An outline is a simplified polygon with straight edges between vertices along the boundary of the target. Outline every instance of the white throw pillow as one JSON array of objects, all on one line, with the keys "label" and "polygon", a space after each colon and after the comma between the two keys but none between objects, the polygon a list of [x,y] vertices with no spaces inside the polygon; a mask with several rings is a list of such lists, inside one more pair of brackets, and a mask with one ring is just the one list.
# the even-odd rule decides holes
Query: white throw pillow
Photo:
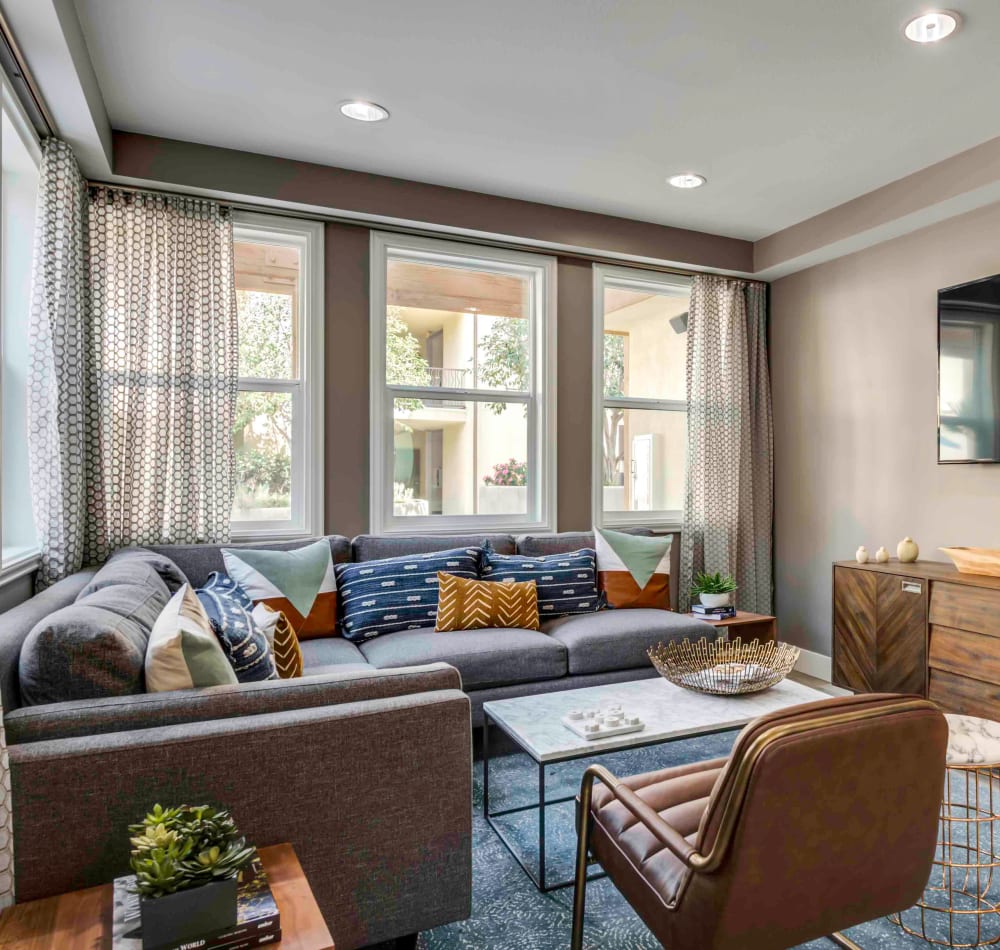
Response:
[{"label": "white throw pillow", "polygon": [[189,584],[184,584],[172,597],[154,624],[145,656],[145,675],[147,692],[155,692],[238,683],[237,677],[220,644],[202,604]]}]

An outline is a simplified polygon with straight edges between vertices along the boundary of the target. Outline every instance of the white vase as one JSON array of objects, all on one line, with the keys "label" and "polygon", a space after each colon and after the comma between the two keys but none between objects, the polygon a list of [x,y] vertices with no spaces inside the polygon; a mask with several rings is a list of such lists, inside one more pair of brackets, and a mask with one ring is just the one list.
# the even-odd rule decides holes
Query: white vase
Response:
[{"label": "white vase", "polygon": [[875,557],[876,562],[881,563],[887,563],[890,558],[889,554],[886,548],[883,546],[877,550]]},{"label": "white vase", "polygon": [[869,553],[864,545],[858,547],[855,555],[857,563],[862,564],[869,562]]},{"label": "white vase", "polygon": [[709,607],[720,607],[729,605],[731,596],[730,592],[724,593],[703,593],[699,594],[702,605]]},{"label": "white vase", "polygon": [[912,538],[907,536],[897,545],[897,554],[900,562],[907,563],[915,562],[919,556],[919,548]]}]

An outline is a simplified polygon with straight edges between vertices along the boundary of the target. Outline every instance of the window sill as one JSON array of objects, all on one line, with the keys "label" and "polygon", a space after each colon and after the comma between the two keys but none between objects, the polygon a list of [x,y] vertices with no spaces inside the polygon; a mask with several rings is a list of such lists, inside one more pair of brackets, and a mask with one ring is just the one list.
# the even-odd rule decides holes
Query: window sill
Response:
[{"label": "window sill", "polygon": [[0,588],[33,572],[40,566],[40,553],[37,548],[22,548],[4,549],[0,555]]},{"label": "window sill", "polygon": [[303,529],[246,530],[242,531],[231,529],[231,543],[275,542],[305,540],[323,536],[322,531],[318,533]]}]

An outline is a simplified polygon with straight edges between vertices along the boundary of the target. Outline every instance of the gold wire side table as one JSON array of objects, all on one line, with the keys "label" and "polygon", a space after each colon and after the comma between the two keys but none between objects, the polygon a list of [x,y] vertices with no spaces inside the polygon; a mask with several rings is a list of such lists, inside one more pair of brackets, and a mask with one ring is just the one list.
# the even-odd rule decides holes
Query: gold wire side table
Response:
[{"label": "gold wire side table", "polygon": [[935,945],[956,948],[990,946],[1000,943],[1000,862],[996,846],[1000,844],[1000,723],[974,717],[948,714],[949,743],[937,849],[929,882],[921,899],[913,907],[889,918],[907,933]]}]

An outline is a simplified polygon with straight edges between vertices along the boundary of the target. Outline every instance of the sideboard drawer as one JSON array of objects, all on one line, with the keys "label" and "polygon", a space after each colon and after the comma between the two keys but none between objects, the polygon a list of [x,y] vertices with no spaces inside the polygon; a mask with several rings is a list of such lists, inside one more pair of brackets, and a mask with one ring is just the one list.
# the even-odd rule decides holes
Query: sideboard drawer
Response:
[{"label": "sideboard drawer", "polygon": [[932,624],[978,633],[1000,638],[1000,590],[950,583],[943,581],[934,581],[931,590],[929,619]]},{"label": "sideboard drawer", "polygon": [[932,668],[929,675],[929,685],[928,698],[937,703],[946,713],[956,713],[980,717],[993,720],[1000,720],[1000,686]]},{"label": "sideboard drawer", "polygon": [[1000,685],[1000,639],[962,630],[932,624],[930,629],[929,664],[932,668],[948,671],[959,675]]}]

